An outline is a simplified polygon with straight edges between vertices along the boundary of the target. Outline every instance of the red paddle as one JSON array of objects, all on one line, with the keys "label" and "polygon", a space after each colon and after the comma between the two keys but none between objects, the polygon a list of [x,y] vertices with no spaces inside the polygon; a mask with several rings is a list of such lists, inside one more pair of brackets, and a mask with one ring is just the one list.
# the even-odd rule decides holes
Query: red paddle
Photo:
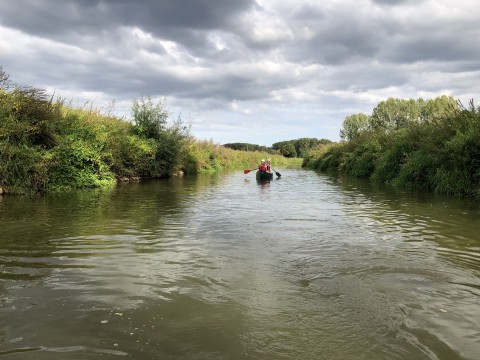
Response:
[{"label": "red paddle", "polygon": [[250,170],[246,169],[245,171],[244,169],[244,174],[248,174],[249,172],[257,170],[258,169],[254,169]]}]

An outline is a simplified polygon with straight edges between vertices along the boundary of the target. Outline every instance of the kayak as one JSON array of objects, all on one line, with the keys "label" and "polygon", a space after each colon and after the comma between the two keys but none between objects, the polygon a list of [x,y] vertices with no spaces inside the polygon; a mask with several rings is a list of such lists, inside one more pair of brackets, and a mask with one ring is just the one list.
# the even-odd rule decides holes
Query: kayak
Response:
[{"label": "kayak", "polygon": [[273,174],[274,173],[270,172],[257,171],[256,174],[256,179],[259,180],[272,180],[273,178]]}]

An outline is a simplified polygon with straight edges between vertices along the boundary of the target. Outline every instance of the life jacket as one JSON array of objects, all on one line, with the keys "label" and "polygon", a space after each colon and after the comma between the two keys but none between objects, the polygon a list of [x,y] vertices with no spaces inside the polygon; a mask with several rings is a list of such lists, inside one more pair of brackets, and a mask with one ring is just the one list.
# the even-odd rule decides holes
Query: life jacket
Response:
[{"label": "life jacket", "polygon": [[259,170],[263,172],[266,172],[267,170],[267,168],[265,164],[260,164],[258,167]]}]

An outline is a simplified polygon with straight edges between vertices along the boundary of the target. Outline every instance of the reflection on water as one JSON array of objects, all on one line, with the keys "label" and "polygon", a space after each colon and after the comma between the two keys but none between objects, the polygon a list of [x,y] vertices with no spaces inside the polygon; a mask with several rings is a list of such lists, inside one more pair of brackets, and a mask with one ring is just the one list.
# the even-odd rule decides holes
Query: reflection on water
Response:
[{"label": "reflection on water", "polygon": [[0,202],[0,357],[11,359],[89,359],[122,357],[136,359],[182,358],[291,359],[475,359],[480,351],[479,282],[480,267],[479,210],[478,204],[407,192],[300,170],[284,169],[281,177],[260,184],[251,176],[238,172],[170,179],[165,181],[123,185],[111,190],[88,190],[34,197],[3,197]]}]

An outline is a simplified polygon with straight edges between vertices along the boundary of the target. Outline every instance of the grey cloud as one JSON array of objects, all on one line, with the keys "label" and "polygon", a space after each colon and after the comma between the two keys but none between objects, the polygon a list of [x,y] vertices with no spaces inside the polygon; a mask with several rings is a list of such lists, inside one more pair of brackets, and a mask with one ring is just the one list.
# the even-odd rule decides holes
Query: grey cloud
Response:
[{"label": "grey cloud", "polygon": [[[372,108],[373,102],[384,96],[411,96],[424,92],[434,93],[448,89],[454,94],[472,94],[478,87],[475,82],[480,68],[480,51],[475,41],[480,35],[477,17],[472,15],[480,9],[474,1],[457,3],[455,16],[449,16],[447,1],[375,0],[364,2],[344,0],[335,3],[306,1],[258,2],[254,0],[139,0],[26,0],[0,1],[0,45],[6,45],[1,54],[1,65],[11,76],[12,81],[28,85],[53,88],[59,92],[95,94],[124,103],[143,95],[168,98],[172,103],[181,105],[186,113],[193,111],[199,118],[197,124],[209,123],[212,130],[217,123],[221,130],[240,116],[248,124],[278,120],[279,129],[290,129],[288,124],[302,108],[302,124],[312,132],[313,125],[329,130],[340,123],[346,114]],[[432,9],[442,8],[441,16],[432,16]]]},{"label": "grey cloud", "polygon": [[407,3],[411,3],[413,2],[419,4],[417,3],[425,0],[372,0],[373,3],[376,3],[381,5],[385,5],[392,6],[399,5]]},{"label": "grey cloud", "polygon": [[17,0],[13,2],[0,2],[0,18],[3,25],[11,27],[33,35],[62,39],[76,34],[81,35],[95,34],[106,29],[112,29],[123,26],[138,27],[159,37],[167,37],[182,43],[184,38],[186,45],[199,40],[193,35],[195,31],[205,31],[228,27],[234,18],[256,4],[253,0],[220,1],[212,0],[184,0],[180,1],[158,0],[85,0],[81,1],[69,0]]},{"label": "grey cloud", "polygon": [[323,89],[329,90],[342,89],[347,89],[356,92],[365,92],[385,88],[391,86],[402,86],[410,81],[412,74],[406,71],[402,71],[392,72],[390,67],[384,66],[376,66],[369,62],[364,62],[354,66],[350,65],[338,68],[327,77],[325,77],[321,83]]},{"label": "grey cloud", "polygon": [[297,28],[306,27],[311,34],[309,38],[303,40],[299,35],[297,41],[288,45],[288,56],[294,61],[309,60],[313,62],[329,64],[344,63],[353,59],[362,57],[373,58],[381,49],[387,35],[387,29],[381,23],[377,23],[361,18],[354,16],[348,12],[336,12],[335,14],[323,15],[322,20],[316,20],[315,18],[295,19]]},{"label": "grey cloud", "polygon": [[480,49],[467,41],[460,39],[453,33],[431,33],[427,34],[419,34],[415,37],[403,37],[395,42],[395,46],[388,47],[385,51],[386,59],[395,63],[409,63],[421,61],[441,61],[439,62],[466,60],[478,60],[477,65],[480,65]]}]

